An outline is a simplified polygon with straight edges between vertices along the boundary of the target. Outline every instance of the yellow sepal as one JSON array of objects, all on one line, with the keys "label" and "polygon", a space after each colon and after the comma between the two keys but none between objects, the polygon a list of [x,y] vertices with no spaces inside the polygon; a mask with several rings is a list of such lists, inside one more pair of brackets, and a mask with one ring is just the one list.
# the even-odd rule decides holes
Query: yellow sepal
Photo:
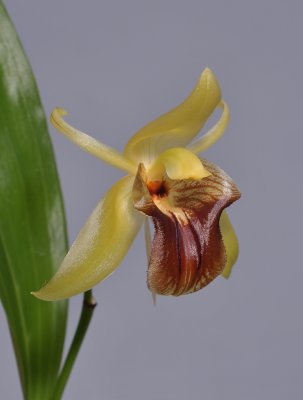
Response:
[{"label": "yellow sepal", "polygon": [[212,71],[207,67],[202,73],[197,84],[191,93],[185,100],[185,101],[175,108],[151,122],[136,133],[129,141],[124,149],[124,153],[126,157],[136,163],[142,162],[147,163],[153,161],[155,157],[170,147],[184,147],[190,142],[201,129],[220,101],[221,95],[219,85]]},{"label": "yellow sepal", "polygon": [[70,249],[61,266],[55,275],[43,288],[36,292],[32,293],[35,297],[45,300],[60,300],[88,290],[111,274],[118,266],[126,254],[145,218],[133,208],[132,189],[134,178],[127,176],[118,181],[108,192],[105,197],[98,205],[84,226]]},{"label": "yellow sepal", "polygon": [[85,133],[75,128],[66,122],[63,118],[67,113],[64,109],[60,108],[55,108],[50,116],[50,120],[52,124],[58,131],[85,151],[91,154],[109,164],[115,167],[123,170],[128,173],[135,174],[137,170],[136,166],[122,154],[115,149],[103,143],[98,141],[92,137]]}]

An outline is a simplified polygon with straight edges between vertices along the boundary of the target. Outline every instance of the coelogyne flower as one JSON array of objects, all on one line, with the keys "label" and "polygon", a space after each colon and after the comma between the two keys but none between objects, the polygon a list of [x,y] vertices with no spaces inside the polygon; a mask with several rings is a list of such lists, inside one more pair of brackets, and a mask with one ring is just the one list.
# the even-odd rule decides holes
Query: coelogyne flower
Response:
[{"label": "coelogyne flower", "polygon": [[[197,154],[205,150],[221,137],[228,122],[229,114],[227,105],[221,100],[220,87],[212,71],[205,68],[196,86],[186,100],[174,109],[156,119],[140,130],[131,138],[125,147],[123,154],[99,142],[69,125],[62,118],[67,112],[58,108],[53,111],[51,118],[53,125],[68,138],[85,150],[106,162],[127,172],[127,176],[116,182],[97,206],[77,237],[56,274],[43,288],[33,294],[40,299],[49,300],[57,300],[69,297],[91,288],[111,274],[118,266],[126,254],[144,221],[146,222],[146,234],[149,259],[147,284],[153,294],[178,295],[194,292],[205,286],[220,274],[228,278],[237,257],[238,249],[237,239],[231,224],[224,209],[239,198],[240,194],[236,186],[229,176],[217,166],[204,159],[199,159]],[[217,106],[223,109],[221,117],[211,130],[200,139],[191,143]],[[147,217],[152,217],[155,228],[154,239],[150,242]]]}]

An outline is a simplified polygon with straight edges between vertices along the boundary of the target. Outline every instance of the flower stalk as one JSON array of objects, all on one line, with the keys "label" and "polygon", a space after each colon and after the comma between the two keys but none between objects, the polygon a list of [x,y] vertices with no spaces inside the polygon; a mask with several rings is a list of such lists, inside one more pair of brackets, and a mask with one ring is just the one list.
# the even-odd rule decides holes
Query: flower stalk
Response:
[{"label": "flower stalk", "polygon": [[60,400],[61,398],[69,378],[76,359],[77,357],[91,320],[95,308],[97,304],[96,300],[93,296],[92,290],[88,290],[88,291],[84,293],[81,313],[77,328],[67,356],[61,371],[57,380],[52,400]]}]

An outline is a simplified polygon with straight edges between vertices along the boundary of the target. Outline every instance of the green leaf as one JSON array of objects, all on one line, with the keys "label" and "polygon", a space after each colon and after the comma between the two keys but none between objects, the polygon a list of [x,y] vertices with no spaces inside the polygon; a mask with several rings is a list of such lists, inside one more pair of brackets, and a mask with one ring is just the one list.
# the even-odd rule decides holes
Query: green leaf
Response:
[{"label": "green leaf", "polygon": [[36,400],[44,400],[51,399],[51,395],[58,373],[64,342],[67,312],[67,302],[42,302],[30,295],[31,291],[40,288],[55,272],[67,250],[67,237],[63,204],[55,162],[46,122],[33,75],[14,28],[0,0],[0,298],[6,313],[14,347],[25,399]]}]

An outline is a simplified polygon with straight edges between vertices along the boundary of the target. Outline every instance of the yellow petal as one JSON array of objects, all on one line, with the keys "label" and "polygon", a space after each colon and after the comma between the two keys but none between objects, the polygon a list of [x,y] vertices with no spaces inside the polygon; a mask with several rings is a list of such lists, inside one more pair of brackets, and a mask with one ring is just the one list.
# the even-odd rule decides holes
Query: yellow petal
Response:
[{"label": "yellow petal", "polygon": [[214,75],[210,69],[206,68],[201,75],[199,80],[196,86],[186,100],[178,106],[150,123],[137,132],[130,140],[127,144],[124,151],[125,156],[136,163],[142,162],[147,164],[155,159],[155,157],[165,150],[171,147],[183,147],[187,145],[201,129],[220,101],[220,87]]},{"label": "yellow petal", "polygon": [[70,140],[76,144],[85,151],[113,166],[120,169],[132,174],[136,174],[137,166],[127,159],[119,152],[113,148],[102,143],[98,141],[92,137],[68,124],[62,117],[68,114],[66,111],[60,108],[55,108],[52,113],[50,119],[51,123],[55,128]]},{"label": "yellow petal", "polygon": [[37,297],[44,300],[58,300],[70,297],[87,290],[91,288],[111,274],[118,266],[126,254],[145,218],[137,211],[133,208],[132,193],[132,189],[134,178],[127,176],[117,182],[108,192],[105,197],[98,205],[80,232],[74,243],[70,249],[61,266],[53,278],[41,289],[33,294]]},{"label": "yellow petal", "polygon": [[230,276],[233,266],[237,260],[239,252],[237,236],[233,228],[227,213],[223,210],[220,220],[220,228],[224,243],[227,256],[227,261],[223,271],[222,276],[227,279]]},{"label": "yellow petal", "polygon": [[228,124],[230,115],[228,105],[222,100],[219,105],[223,110],[222,114],[218,122],[200,139],[192,144],[188,145],[187,148],[191,151],[195,153],[200,153],[206,150],[214,144],[218,140],[222,137],[226,128]]},{"label": "yellow petal", "polygon": [[210,175],[211,175],[203,165],[200,159],[194,154],[190,151],[184,148],[172,148],[167,150],[160,154],[160,156],[156,158],[155,162],[150,166],[147,173],[149,180],[157,180],[162,178],[165,172],[170,179],[178,180],[187,179],[200,180]]}]

